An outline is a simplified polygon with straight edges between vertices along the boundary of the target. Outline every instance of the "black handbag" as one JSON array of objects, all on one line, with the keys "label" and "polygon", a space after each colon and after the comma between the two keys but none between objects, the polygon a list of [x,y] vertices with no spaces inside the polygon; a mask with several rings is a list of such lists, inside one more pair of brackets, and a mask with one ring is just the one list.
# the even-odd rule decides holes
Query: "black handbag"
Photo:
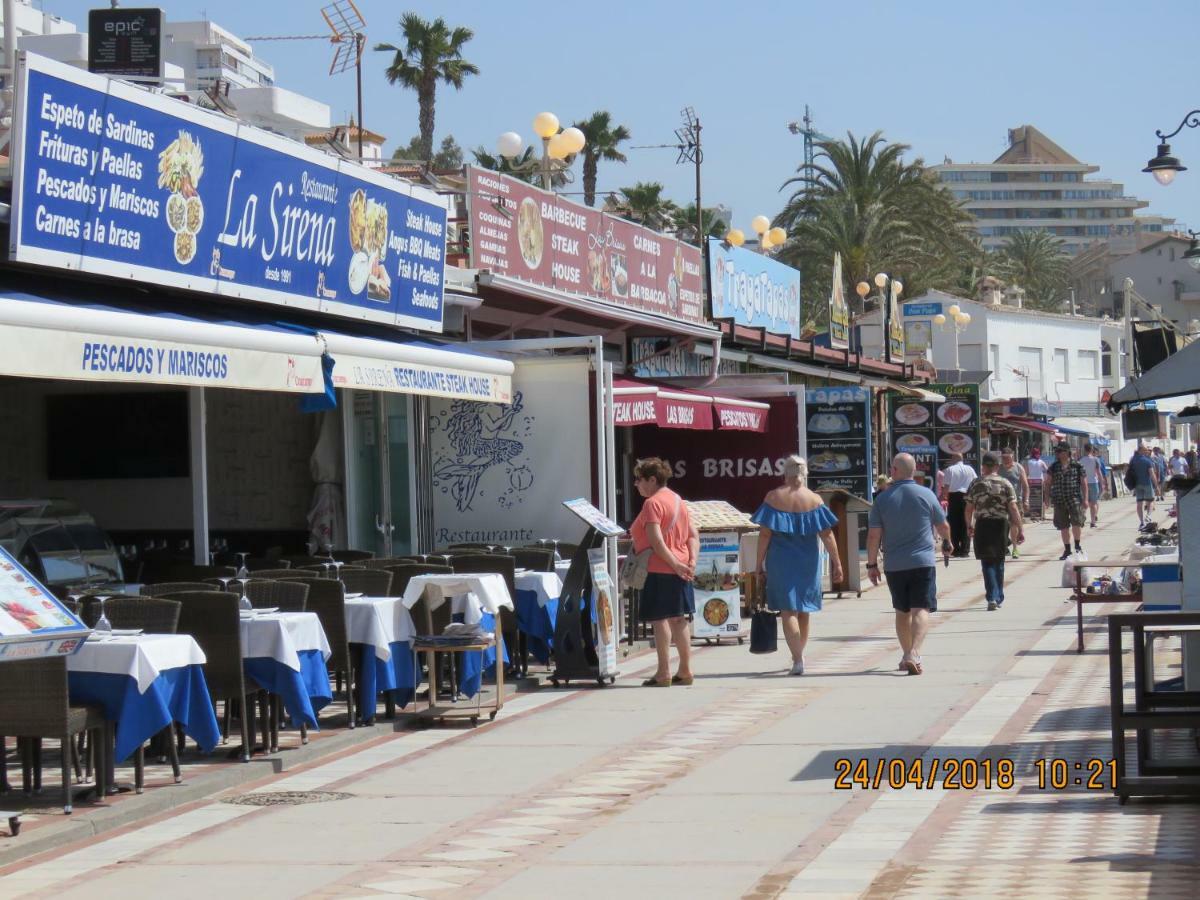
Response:
[{"label": "black handbag", "polygon": [[750,642],[750,652],[754,654],[767,654],[776,652],[778,648],[778,619],[775,614],[763,607],[751,613]]}]

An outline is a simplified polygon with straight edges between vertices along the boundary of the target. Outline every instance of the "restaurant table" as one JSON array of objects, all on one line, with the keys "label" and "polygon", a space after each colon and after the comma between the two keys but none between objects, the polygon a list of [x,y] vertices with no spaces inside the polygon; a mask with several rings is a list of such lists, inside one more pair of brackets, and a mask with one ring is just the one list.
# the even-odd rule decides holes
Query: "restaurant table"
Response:
[{"label": "restaurant table", "polygon": [[1077,560],[1070,563],[1075,575],[1075,586],[1071,599],[1076,603],[1077,625],[1077,653],[1084,653],[1084,626],[1083,617],[1085,604],[1102,604],[1123,602],[1142,603],[1142,593],[1140,589],[1133,592],[1123,591],[1119,593],[1089,593],[1082,581],[1084,569],[1138,568],[1139,563],[1129,559],[1114,558],[1110,559],[1103,558],[1095,560]]},{"label": "restaurant table", "polygon": [[[514,609],[514,603],[502,575],[494,573],[474,574],[446,574],[416,575],[410,581],[401,600],[409,611],[424,597],[427,610],[431,612],[450,599],[452,619],[470,624],[479,624],[484,631],[497,632],[495,617],[501,608]],[[459,690],[468,697],[474,696],[480,689],[483,672],[496,664],[496,646],[490,646],[483,650],[473,650],[462,654],[462,667]],[[502,649],[502,660],[508,661],[507,651],[503,649],[503,641],[498,636],[496,642]]]},{"label": "restaurant table", "polygon": [[316,713],[331,701],[332,693],[326,662],[332,652],[316,612],[262,613],[242,614],[241,631],[244,670],[246,674],[265,690],[280,697],[291,720],[318,728]]},{"label": "restaurant table", "polygon": [[207,658],[191,635],[144,634],[106,638],[90,637],[67,661],[70,700],[74,704],[100,706],[106,719],[115,725],[114,760],[123,760],[134,754],[148,740],[176,721],[204,752],[211,751],[220,740],[220,732],[202,668]]},{"label": "restaurant table", "polygon": [[384,692],[394,691],[396,701],[403,709],[413,697],[419,680],[418,658],[412,647],[416,630],[409,610],[398,597],[368,597],[346,598],[345,611],[348,641],[356,647],[361,663],[358,698],[361,719],[368,724],[373,721],[377,695]]},{"label": "restaurant table", "polygon": [[515,580],[516,591],[515,608],[518,628],[526,637],[527,648],[541,664],[548,664],[552,645],[558,606],[558,600],[562,587],[561,577],[557,573],[528,571],[516,573]]}]

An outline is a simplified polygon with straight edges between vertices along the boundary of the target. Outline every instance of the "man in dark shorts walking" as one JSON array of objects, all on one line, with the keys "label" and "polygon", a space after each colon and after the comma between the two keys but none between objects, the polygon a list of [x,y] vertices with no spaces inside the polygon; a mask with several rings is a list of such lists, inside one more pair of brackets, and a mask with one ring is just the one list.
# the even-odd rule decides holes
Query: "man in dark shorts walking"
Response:
[{"label": "man in dark shorts walking", "polygon": [[981,458],[982,475],[970,487],[967,494],[966,516],[976,556],[981,564],[988,611],[995,611],[1004,605],[1004,567],[1010,540],[1014,547],[1023,540],[1022,522],[1016,493],[1010,481],[999,474],[1000,460],[994,452],[987,452]]},{"label": "man in dark shorts walking", "polygon": [[1053,523],[1060,533],[1065,549],[1059,560],[1067,560],[1072,554],[1071,538],[1074,538],[1074,551],[1081,552],[1081,534],[1085,521],[1084,505],[1087,494],[1087,476],[1084,468],[1078,461],[1071,459],[1071,447],[1065,442],[1057,445],[1055,449],[1056,460],[1046,472],[1046,489],[1054,508]]},{"label": "man in dark shorts walking", "polygon": [[912,454],[900,453],[894,457],[891,467],[892,482],[887,491],[877,496],[870,512],[867,553],[867,568],[872,585],[878,585],[882,579],[878,563],[879,553],[882,544],[886,568],[886,578],[892,599],[897,635],[903,654],[898,667],[913,676],[923,673],[921,650],[929,625],[929,613],[936,610],[936,566],[934,531],[940,536],[943,557],[947,564],[951,550],[950,529],[940,503],[934,493],[913,480],[916,464]]}]

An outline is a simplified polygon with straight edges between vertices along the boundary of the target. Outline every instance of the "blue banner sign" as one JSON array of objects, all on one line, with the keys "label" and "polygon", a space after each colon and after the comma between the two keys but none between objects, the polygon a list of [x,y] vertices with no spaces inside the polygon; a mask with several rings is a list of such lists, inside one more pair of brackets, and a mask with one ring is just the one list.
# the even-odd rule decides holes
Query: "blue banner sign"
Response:
[{"label": "blue banner sign", "polygon": [[907,317],[914,316],[934,316],[943,312],[943,305],[939,302],[934,302],[930,303],[910,303],[902,305],[902,314]]},{"label": "blue banner sign", "polygon": [[429,191],[185,103],[30,54],[23,54],[18,66],[19,101],[14,132],[12,258],[17,261],[65,268],[433,331],[441,331],[447,214],[446,200]]},{"label": "blue banner sign", "polygon": [[769,332],[800,338],[800,301],[801,273],[760,253],[729,245],[711,237],[708,242],[708,275],[713,319],[732,319],[736,324],[765,329]]}]

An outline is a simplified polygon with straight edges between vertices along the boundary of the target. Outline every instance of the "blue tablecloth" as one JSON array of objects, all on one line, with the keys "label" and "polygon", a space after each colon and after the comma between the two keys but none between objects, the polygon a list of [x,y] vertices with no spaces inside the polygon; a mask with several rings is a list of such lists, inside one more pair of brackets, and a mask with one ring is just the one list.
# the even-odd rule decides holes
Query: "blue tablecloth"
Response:
[{"label": "blue tablecloth", "polygon": [[266,690],[281,697],[290,722],[304,721],[311,728],[318,729],[316,713],[332,700],[332,692],[324,655],[320,649],[298,651],[301,668],[299,672],[272,658],[266,657],[247,658],[243,660],[245,674]]},{"label": "blue tablecloth", "polygon": [[89,672],[68,672],[70,699],[73,704],[102,706],[106,719],[116,724],[115,759],[124,761],[149,739],[173,722],[178,722],[203,751],[211,751],[220,740],[220,731],[201,665],[190,665],[161,671],[144,693],[139,693],[136,679],[126,675]]},{"label": "blue tablecloth", "polygon": [[558,599],[549,599],[544,607],[537,602],[537,592],[530,590],[516,590],[515,609],[518,629],[526,635],[526,646],[537,661],[543,664],[548,664],[553,644],[554,631],[558,607]]},{"label": "blue tablecloth", "polygon": [[[479,692],[484,672],[490,672],[494,668],[496,657],[495,645],[483,651],[470,651],[458,655],[461,659],[461,666],[458,673],[459,691],[468,697],[472,697]],[[494,615],[486,612],[481,614],[480,627],[487,632],[495,632],[497,627]],[[503,661],[507,664],[510,660],[507,648],[505,646]],[[455,616],[454,619],[461,620],[462,616]]]},{"label": "blue tablecloth", "polygon": [[402,709],[413,699],[419,678],[419,663],[410,641],[398,641],[390,644],[390,660],[378,659],[374,645],[356,643],[352,645],[360,652],[361,668],[359,675],[359,712],[363,721],[368,723],[374,720],[378,694],[387,691],[395,691],[395,701]]}]

